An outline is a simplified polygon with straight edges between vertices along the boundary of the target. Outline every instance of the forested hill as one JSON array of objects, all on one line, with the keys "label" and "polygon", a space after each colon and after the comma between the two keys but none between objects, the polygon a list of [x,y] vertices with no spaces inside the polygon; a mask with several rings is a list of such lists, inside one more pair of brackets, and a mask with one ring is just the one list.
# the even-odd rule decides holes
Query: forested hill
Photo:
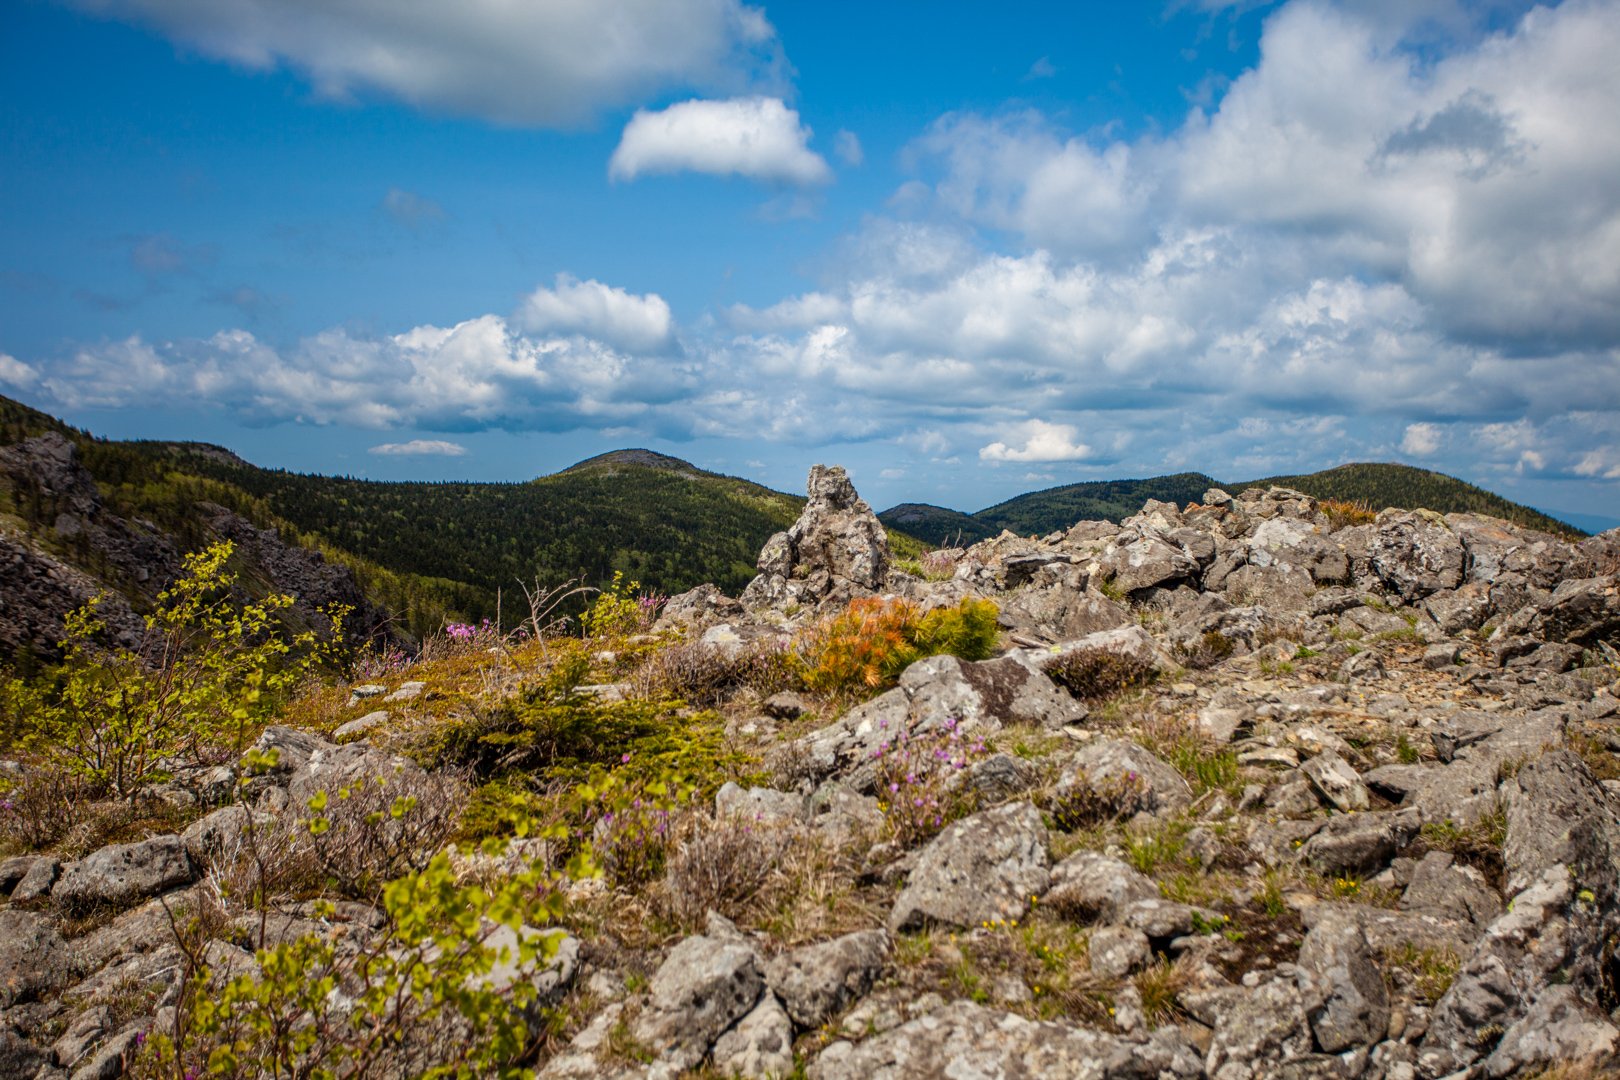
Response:
[{"label": "forested hill", "polygon": [[921,504],[901,504],[879,515],[885,523],[934,544],[950,543],[959,535],[966,544],[1006,529],[1022,535],[1041,535],[1068,528],[1081,519],[1117,521],[1138,511],[1148,498],[1185,505],[1199,500],[1207,489],[1218,487],[1235,494],[1249,487],[1274,485],[1294,488],[1318,498],[1361,503],[1373,509],[1392,507],[1486,514],[1557,534],[1578,535],[1580,531],[1539,512],[1456,478],[1400,464],[1361,463],[1344,465],[1317,473],[1224,483],[1200,473],[1185,473],[1147,479],[1077,483],[1029,493],[972,514]]},{"label": "forested hill", "polygon": [[266,517],[388,570],[442,585],[446,607],[467,618],[495,617],[498,590],[503,594],[502,613],[510,622],[522,600],[520,585],[548,587],[572,580],[601,586],[617,572],[651,590],[672,594],[708,581],[736,592],[754,575],[756,555],[766,539],[794,521],[804,501],[743,480],[717,475],[660,454],[656,463],[638,460],[645,450],[606,456],[527,483],[383,482],[257,468],[193,443],[103,443],[90,455],[97,478],[122,490],[163,489],[191,476],[227,490],[213,501],[233,502],[250,516]]}]

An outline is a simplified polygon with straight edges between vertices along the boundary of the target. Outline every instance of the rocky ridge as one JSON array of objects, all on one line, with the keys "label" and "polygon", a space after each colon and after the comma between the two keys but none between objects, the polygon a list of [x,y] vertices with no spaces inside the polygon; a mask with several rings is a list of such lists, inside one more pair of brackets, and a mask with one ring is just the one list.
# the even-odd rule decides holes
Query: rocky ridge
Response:
[{"label": "rocky ridge", "polygon": [[[1089,521],[1038,539],[1005,534],[931,561],[931,579],[894,569],[876,519],[839,469],[816,468],[804,517],[764,546],[755,582],[735,601],[707,587],[671,600],[659,625],[720,656],[785,641],[857,596],[888,595],[930,610],[976,596],[999,605],[1004,651],[985,661],[936,656],[913,663],[894,687],[846,709],[792,695],[726,704],[734,735],[772,753],[773,786],[722,786],[707,822],[740,822],[789,846],[843,854],[826,894],[860,897],[811,939],[712,911],[697,932],[656,941],[600,926],[547,969],[547,1002],[572,1001],[579,1019],[534,1062],[541,1077],[787,1076],[801,1066],[809,1077],[1507,1077],[1580,1067],[1597,1076],[1620,1067],[1615,941],[1620,940],[1620,722],[1620,531],[1575,544],[1484,517],[1395,510],[1347,525],[1295,490],[1208,491],[1196,505],[1149,503],[1121,525]],[[254,782],[254,805],[216,808],[177,833],[104,847],[73,861],[38,853],[0,862],[0,1077],[117,1077],[140,1038],[172,1008],[177,951],[163,904],[206,876],[257,813],[274,820],[322,790],[378,774],[425,785],[421,768],[390,750],[373,706],[384,686],[354,688],[354,743],[283,727],[262,736],[278,765]],[[900,740],[961,740],[975,749],[951,783],[967,811],[914,845],[891,836],[879,757]],[[375,921],[359,904],[324,918],[288,903],[287,926],[362,938]],[[1089,696],[1080,680],[1128,662],[1132,685]],[[150,987],[157,1016],[117,1008],[129,985]],[[578,882],[580,904],[633,904]],[[187,779],[200,812],[220,777]],[[220,941],[221,963],[247,963],[239,943]],[[422,688],[390,694],[407,710]]]}]

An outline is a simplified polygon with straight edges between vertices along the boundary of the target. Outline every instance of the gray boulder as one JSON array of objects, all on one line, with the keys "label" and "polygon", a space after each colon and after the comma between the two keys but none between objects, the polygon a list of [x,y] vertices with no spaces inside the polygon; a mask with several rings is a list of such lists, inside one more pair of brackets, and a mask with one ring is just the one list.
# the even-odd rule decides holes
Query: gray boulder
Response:
[{"label": "gray boulder", "polygon": [[1156,899],[1161,893],[1151,880],[1120,860],[1090,850],[1081,850],[1060,861],[1051,871],[1049,888],[1041,900],[1041,904],[1067,917],[1083,921],[1100,920],[1106,922],[1116,921],[1123,908],[1134,901]]},{"label": "gray boulder", "polygon": [[1005,805],[953,823],[922,850],[906,886],[896,901],[888,921],[891,930],[898,931],[932,923],[968,928],[989,920],[1014,918],[1028,910],[1032,899],[1045,892],[1050,879],[1046,829],[1036,808],[1027,802]]},{"label": "gray boulder", "polygon": [[1327,750],[1303,762],[1299,769],[1323,796],[1341,811],[1348,812],[1368,810],[1370,804],[1370,793],[1354,769],[1335,751]]},{"label": "gray boulder", "polygon": [[651,979],[648,1004],[633,1025],[633,1035],[657,1054],[661,1063],[676,1072],[697,1066],[727,1029],[754,1010],[765,987],[754,950],[740,941],[697,934],[678,943]]},{"label": "gray boulder", "polygon": [[194,881],[196,871],[183,840],[177,835],[163,835],[136,843],[109,846],[67,866],[52,890],[51,896],[55,902],[70,910],[83,911],[104,907],[123,908]]},{"label": "gray boulder", "polygon": [[750,1012],[718,1038],[712,1052],[712,1064],[722,1075],[742,1077],[746,1080],[779,1080],[790,1075],[794,1068],[793,1045],[793,1027],[782,1005],[773,994],[766,992]]},{"label": "gray boulder", "polygon": [[1384,1039],[1390,1016],[1390,1003],[1382,974],[1360,926],[1350,918],[1329,918],[1318,922],[1306,935],[1298,957],[1299,968],[1315,976],[1327,997],[1310,1015],[1310,1024],[1318,1046],[1327,1053],[1339,1053],[1360,1046],[1370,1046]]},{"label": "gray boulder", "polygon": [[1596,1076],[1620,1066],[1620,1032],[1606,1015],[1583,1000],[1574,988],[1566,985],[1553,985],[1544,990],[1525,1016],[1505,1032],[1501,1040],[1483,1064],[1484,1075],[1493,1079],[1520,1076],[1561,1065],[1588,1070]]},{"label": "gray boulder", "polygon": [[1443,590],[1456,589],[1463,581],[1468,556],[1463,543],[1440,516],[1420,511],[1387,511],[1379,517],[1376,532],[1369,545],[1368,557],[1371,568],[1387,587],[1409,603]]},{"label": "gray boulder", "polygon": [[1074,755],[1058,783],[1056,793],[1060,800],[1070,797],[1080,788],[1085,787],[1103,797],[1119,795],[1130,803],[1129,809],[1155,813],[1183,808],[1192,801],[1191,788],[1179,772],[1144,748],[1129,740],[1101,739],[1088,744]]},{"label": "gray boulder", "polygon": [[772,959],[765,971],[766,983],[781,1001],[791,1019],[801,1029],[815,1028],[866,993],[881,973],[887,961],[891,943],[889,935],[882,929],[854,933],[829,941],[799,948]]},{"label": "gray boulder", "polygon": [[31,1001],[67,986],[70,961],[69,949],[50,919],[43,915],[11,909],[0,910],[0,1009],[10,1008],[17,1003]]}]

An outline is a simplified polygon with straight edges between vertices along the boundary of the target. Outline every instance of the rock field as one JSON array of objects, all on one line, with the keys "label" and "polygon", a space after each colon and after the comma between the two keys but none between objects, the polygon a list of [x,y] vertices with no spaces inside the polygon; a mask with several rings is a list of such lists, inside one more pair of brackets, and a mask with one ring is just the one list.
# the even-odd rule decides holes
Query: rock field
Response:
[{"label": "rock field", "polygon": [[[1002,652],[982,662],[937,655],[911,664],[894,687],[845,707],[802,693],[733,697],[720,707],[734,738],[771,765],[769,784],[724,785],[703,813],[775,836],[782,852],[829,852],[820,884],[837,915],[808,928],[711,910],[686,930],[619,929],[603,910],[646,911],[595,881],[576,885],[583,917],[549,969],[545,998],[568,1016],[532,1063],[540,1078],[721,1076],[842,1078],[1259,1077],[1407,1078],[1611,1075],[1620,1058],[1620,666],[1620,531],[1574,543],[1478,516],[1390,510],[1357,514],[1286,489],[1210,492],[1194,507],[1151,503],[1120,525],[1090,521],[1039,539],[1005,535],[902,568],[841,469],[816,467],[804,516],[763,548],[757,580],[736,600],[704,588],[671,599],[657,626],[721,654],[781,641],[857,596],[896,595],[925,610],[983,597],[999,606]],[[279,751],[275,771],[255,781],[253,803],[211,808],[231,769],[189,777],[193,814],[183,829],[68,857],[42,851],[0,861],[0,1078],[119,1077],[149,1030],[173,1015],[180,957],[165,906],[209,880],[216,858],[244,828],[361,776],[424,777],[386,738],[392,720],[433,697],[429,676],[383,706],[356,690],[338,736],[274,726],[259,741]],[[881,754],[903,739],[974,747],[954,784],[970,811],[914,843],[887,830]],[[355,903],[318,917],[299,896],[281,906],[287,931],[364,936],[376,913]],[[1112,672],[1113,656],[1129,685],[1088,693],[1082,679]]]}]

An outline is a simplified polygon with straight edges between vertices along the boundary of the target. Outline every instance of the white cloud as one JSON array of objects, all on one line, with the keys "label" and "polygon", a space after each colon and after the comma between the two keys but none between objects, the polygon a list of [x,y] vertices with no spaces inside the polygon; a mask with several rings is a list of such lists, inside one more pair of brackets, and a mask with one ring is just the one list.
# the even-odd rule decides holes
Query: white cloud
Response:
[{"label": "white cloud", "polygon": [[864,152],[859,138],[854,132],[841,129],[835,134],[834,152],[843,163],[851,167],[859,167],[864,161]]},{"label": "white cloud", "polygon": [[388,215],[401,224],[413,229],[441,219],[445,216],[442,207],[431,199],[396,187],[390,187],[381,203],[381,207]]},{"label": "white cloud", "polygon": [[1421,457],[1426,457],[1435,453],[1441,446],[1441,430],[1437,424],[1423,422],[1407,425],[1400,446],[1401,451],[1406,454]]},{"label": "white cloud", "polygon": [[638,110],[625,128],[608,168],[613,179],[630,180],[646,174],[692,171],[716,175],[738,175],[758,180],[799,185],[819,184],[831,180],[831,172],[824,159],[807,147],[812,133],[779,98],[753,97],[724,100],[694,100],[678,103],[660,111]]},{"label": "white cloud", "polygon": [[540,334],[575,334],[599,340],[628,351],[648,353],[666,350],[673,342],[673,320],[667,303],[657,294],[635,295],[595,280],[581,281],[561,273],[552,288],[539,287],[525,299],[518,312],[517,321],[524,329]]},{"label": "white cloud", "polygon": [[466,447],[454,442],[441,440],[415,439],[402,443],[385,443],[371,447],[368,452],[375,455],[396,456],[465,456],[468,452]]},{"label": "white cloud", "polygon": [[766,331],[801,330],[829,323],[841,322],[847,319],[849,306],[845,300],[827,293],[813,292],[783,300],[765,309],[756,309],[743,305],[733,305],[726,313],[727,321],[737,329],[757,332]]},{"label": "white cloud", "polygon": [[979,456],[982,460],[1013,462],[1044,462],[1081,460],[1092,456],[1092,448],[1079,442],[1077,429],[1071,425],[1050,423],[1039,420],[1031,420],[1016,427],[1013,438],[1022,440],[1022,446],[1011,446],[999,440],[980,448]]},{"label": "white cloud", "polygon": [[168,37],[208,56],[264,71],[285,65],[303,75],[324,95],[341,99],[364,93],[380,93],[432,111],[474,116],[509,125],[578,125],[607,108],[631,104],[659,92],[684,88],[733,92],[752,86],[772,87],[780,82],[781,59],[774,31],[761,10],[732,0],[555,0],[515,3],[505,0],[465,0],[451,5],[434,0],[325,0],[318,4],[281,0],[68,0],[74,7],[105,17],[153,26]]},{"label": "white cloud", "polygon": [[0,383],[19,389],[27,389],[38,383],[40,376],[35,368],[6,353],[0,352]]},{"label": "white cloud", "polygon": [[1042,56],[1033,62],[1023,78],[1024,82],[1051,78],[1057,74],[1057,69],[1048,56]]}]

